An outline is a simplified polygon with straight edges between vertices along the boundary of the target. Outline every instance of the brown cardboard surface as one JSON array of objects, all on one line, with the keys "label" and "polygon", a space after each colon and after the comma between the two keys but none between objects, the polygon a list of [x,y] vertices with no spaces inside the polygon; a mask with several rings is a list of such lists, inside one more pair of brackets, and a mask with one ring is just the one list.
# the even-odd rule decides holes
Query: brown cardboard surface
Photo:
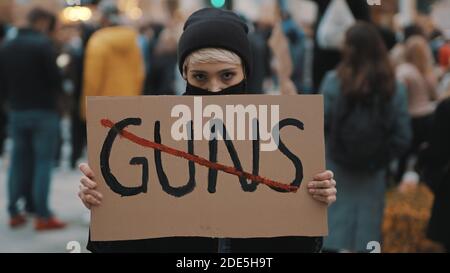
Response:
[{"label": "brown cardboard surface", "polygon": [[[130,161],[136,157],[148,159],[148,181],[147,192],[132,196],[124,197],[112,191],[105,181],[100,162],[100,157],[105,140],[112,129],[105,127],[100,121],[107,119],[116,124],[124,119],[141,118],[141,126],[130,125],[123,130],[154,143],[155,122],[160,121],[161,144],[184,152],[188,152],[188,140],[176,141],[171,136],[172,125],[179,119],[171,117],[172,107],[182,104],[189,106],[194,114],[194,97],[149,97],[90,97],[87,104],[88,148],[89,164],[95,173],[99,191],[105,196],[102,205],[92,210],[91,237],[92,241],[112,241],[184,236],[196,236],[220,238],[261,238],[287,236],[327,236],[327,206],[313,199],[306,191],[307,183],[317,174],[325,170],[323,100],[322,96],[223,96],[203,97],[203,107],[214,104],[226,109],[225,105],[269,105],[279,105],[281,121],[289,118],[304,122],[304,131],[290,125],[280,131],[281,139],[289,151],[301,160],[303,171],[303,179],[298,192],[280,193],[263,184],[259,184],[255,192],[243,192],[238,176],[218,171],[216,193],[208,192],[208,168],[195,163],[195,187],[190,193],[180,197],[174,197],[163,190],[156,170],[155,149],[139,146],[124,136],[118,136],[114,141],[109,158],[110,171],[123,187],[138,187],[142,185],[143,164],[131,165]],[[288,185],[293,182],[296,169],[292,161],[279,150],[267,152],[260,151],[259,175],[266,178]],[[188,160],[162,152],[162,166],[172,188],[187,185],[189,178]],[[253,173],[253,141],[232,140],[244,172]],[[226,166],[235,167],[224,142],[218,140],[217,162]],[[194,141],[194,154],[205,159],[210,159],[209,140]],[[207,122],[205,117],[203,125]]]}]

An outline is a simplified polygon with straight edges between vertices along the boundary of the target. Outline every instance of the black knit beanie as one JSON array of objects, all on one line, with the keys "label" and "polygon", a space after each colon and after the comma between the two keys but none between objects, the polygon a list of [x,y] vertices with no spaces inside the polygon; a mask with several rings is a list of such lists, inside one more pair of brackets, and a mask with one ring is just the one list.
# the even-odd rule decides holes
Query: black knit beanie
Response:
[{"label": "black knit beanie", "polygon": [[220,48],[225,49],[237,54],[242,59],[247,77],[250,75],[252,60],[250,45],[247,35],[248,33],[248,26],[238,15],[231,11],[211,8],[204,8],[194,13],[190,16],[185,24],[183,33],[180,39],[178,47],[178,61],[181,74],[183,74],[183,65],[187,57],[192,53],[198,50],[206,48]]}]

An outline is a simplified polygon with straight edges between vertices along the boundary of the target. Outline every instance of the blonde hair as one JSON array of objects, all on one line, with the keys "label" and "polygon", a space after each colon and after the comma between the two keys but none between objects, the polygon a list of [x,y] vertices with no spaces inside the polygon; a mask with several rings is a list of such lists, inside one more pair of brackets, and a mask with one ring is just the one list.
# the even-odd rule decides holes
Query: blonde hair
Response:
[{"label": "blonde hair", "polygon": [[186,78],[188,64],[201,64],[222,63],[226,63],[236,65],[242,65],[242,59],[235,53],[225,49],[217,48],[205,48],[192,52],[185,60],[183,66],[183,76]]},{"label": "blonde hair", "polygon": [[433,71],[433,58],[431,50],[425,38],[417,35],[409,38],[406,43],[405,48],[405,58],[408,63],[414,64],[423,75],[427,75]]}]

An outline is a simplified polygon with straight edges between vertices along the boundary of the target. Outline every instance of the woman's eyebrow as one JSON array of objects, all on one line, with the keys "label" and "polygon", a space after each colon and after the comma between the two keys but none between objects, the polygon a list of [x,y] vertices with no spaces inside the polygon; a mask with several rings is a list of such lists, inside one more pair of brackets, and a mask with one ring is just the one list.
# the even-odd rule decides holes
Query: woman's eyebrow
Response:
[{"label": "woman's eyebrow", "polygon": [[191,70],[190,73],[208,73],[206,71],[198,70]]},{"label": "woman's eyebrow", "polygon": [[218,72],[219,73],[229,72],[233,72],[237,70],[237,68],[226,68],[228,69],[224,69]]},{"label": "woman's eyebrow", "polygon": [[[221,70],[216,73],[220,73],[219,74],[226,72],[233,72],[237,70],[237,68],[227,68],[222,70]],[[190,73],[202,73],[206,74],[208,73],[207,71],[199,70],[191,70]]]}]

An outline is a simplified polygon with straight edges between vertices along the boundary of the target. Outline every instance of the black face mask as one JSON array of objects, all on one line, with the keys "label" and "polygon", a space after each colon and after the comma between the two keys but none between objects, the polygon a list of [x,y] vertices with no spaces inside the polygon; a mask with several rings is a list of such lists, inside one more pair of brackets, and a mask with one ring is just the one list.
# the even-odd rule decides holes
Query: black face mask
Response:
[{"label": "black face mask", "polygon": [[208,96],[229,95],[242,95],[247,93],[246,90],[246,80],[242,80],[239,84],[229,87],[218,92],[211,92],[205,89],[200,88],[193,86],[188,82],[187,84],[186,93],[182,94],[185,96]]}]

